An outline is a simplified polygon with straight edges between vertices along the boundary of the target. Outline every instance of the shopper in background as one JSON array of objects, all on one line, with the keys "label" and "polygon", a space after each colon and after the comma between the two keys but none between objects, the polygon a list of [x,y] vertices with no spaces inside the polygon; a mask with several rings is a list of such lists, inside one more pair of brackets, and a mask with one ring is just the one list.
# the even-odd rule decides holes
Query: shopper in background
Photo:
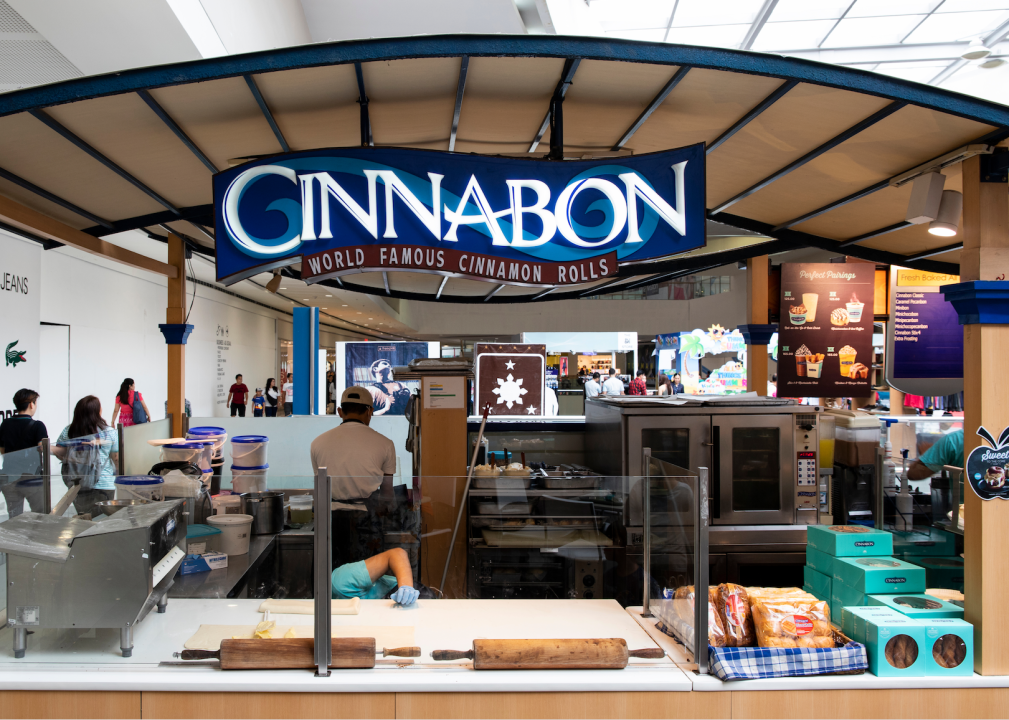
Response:
[{"label": "shopper in background", "polygon": [[668,376],[660,373],[657,384],[657,395],[662,396],[671,396],[673,393],[673,386]]},{"label": "shopper in background", "polygon": [[646,379],[647,375],[644,370],[639,370],[635,379],[630,382],[627,395],[642,396],[648,395]]},{"label": "shopper in background", "polygon": [[293,373],[288,373],[287,380],[283,385],[283,404],[285,416],[291,416],[293,412],[294,386],[293,379]]},{"label": "shopper in background", "polygon": [[618,376],[618,368],[611,368],[609,371],[609,377],[603,382],[602,387],[603,393],[609,396],[619,396],[625,394],[623,383]]},{"label": "shopper in background", "polygon": [[767,388],[767,395],[771,397],[777,397],[777,390],[776,386],[777,380],[777,375],[773,374],[771,379],[768,383]]},{"label": "shopper in background", "polygon": [[0,479],[9,519],[23,513],[24,502],[27,498],[31,511],[39,513],[43,512],[43,489],[40,483],[30,483],[41,475],[42,460],[38,453],[29,450],[39,447],[48,434],[45,424],[33,418],[37,410],[38,393],[29,389],[19,389],[12,398],[17,414],[5,419],[0,425],[0,453],[3,457],[3,474]]},{"label": "shopper in background", "polygon": [[674,374],[672,381],[672,394],[680,394],[685,393],[685,388],[682,382],[680,373],[678,372]]},{"label": "shopper in background", "polygon": [[326,376],[327,392],[327,401],[326,414],[336,414],[335,393],[336,386],[335,379],[335,371],[328,371]]},{"label": "shopper in background", "polygon": [[275,417],[277,413],[277,408],[280,398],[280,394],[275,381],[272,377],[267,380],[264,394],[265,400],[265,417]]},{"label": "shopper in background", "polygon": [[584,387],[585,393],[587,398],[592,398],[601,394],[602,390],[602,386],[600,382],[600,374],[597,372],[593,372],[590,380],[585,383]]},{"label": "shopper in background", "polygon": [[254,417],[263,417],[264,415],[265,399],[262,388],[256,388],[256,392],[252,399]]},{"label": "shopper in background", "polygon": [[[83,397],[76,405],[71,423],[61,432],[51,452],[63,462],[63,479],[68,488],[78,483],[82,487],[73,503],[79,514],[89,514],[93,517],[99,514],[94,507],[96,503],[113,499],[115,488],[114,482],[119,454],[118,432],[106,423],[102,415],[100,400],[94,395]],[[86,443],[74,443],[70,441],[85,438]]]},{"label": "shopper in background", "polygon": [[230,388],[226,404],[231,410],[231,417],[239,416],[246,417],[246,406],[248,401],[249,389],[244,383],[242,374],[238,374],[233,384]]},{"label": "shopper in background", "polygon": [[[144,423],[150,421],[150,413],[141,394],[135,390],[135,384],[133,378],[125,378],[115,399],[115,406],[111,422],[111,427],[116,427],[117,419],[125,427]],[[138,408],[142,408],[143,417],[137,412]]]}]

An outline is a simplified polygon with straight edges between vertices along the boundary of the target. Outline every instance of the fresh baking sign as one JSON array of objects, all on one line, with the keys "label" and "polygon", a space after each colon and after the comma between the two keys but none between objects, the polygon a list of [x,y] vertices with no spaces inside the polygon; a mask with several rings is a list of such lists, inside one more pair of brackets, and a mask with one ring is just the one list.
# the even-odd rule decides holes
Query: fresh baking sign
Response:
[{"label": "fresh baking sign", "polygon": [[1003,430],[997,441],[985,427],[980,426],[976,433],[991,446],[981,445],[972,450],[967,458],[965,470],[968,483],[982,500],[1009,499],[1009,486],[1006,482],[1006,475],[1009,470],[1009,427]]},{"label": "fresh baking sign", "polygon": [[705,245],[705,159],[703,143],[665,152],[624,157],[562,162],[390,148],[351,148],[298,152],[257,159],[213,176],[217,238],[217,280],[228,285],[266,270],[301,263],[302,278],[308,282],[366,272],[408,272],[464,277],[502,284],[549,287],[587,283],[616,274],[619,267],[676,255]]}]

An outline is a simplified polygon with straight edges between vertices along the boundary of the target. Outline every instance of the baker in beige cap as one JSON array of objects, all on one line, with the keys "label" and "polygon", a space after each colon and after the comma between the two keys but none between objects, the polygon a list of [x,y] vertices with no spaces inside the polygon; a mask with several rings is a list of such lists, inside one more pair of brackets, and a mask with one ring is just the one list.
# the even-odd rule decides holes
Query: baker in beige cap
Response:
[{"label": "baker in beige cap", "polygon": [[[384,551],[382,519],[394,507],[393,478],[396,471],[396,455],[394,443],[383,435],[369,427],[373,413],[372,395],[366,387],[350,386],[343,393],[338,411],[343,423],[320,435],[312,442],[310,450],[313,472],[324,466],[332,479],[333,543],[333,566],[364,560]],[[321,509],[317,499],[317,512]]]}]

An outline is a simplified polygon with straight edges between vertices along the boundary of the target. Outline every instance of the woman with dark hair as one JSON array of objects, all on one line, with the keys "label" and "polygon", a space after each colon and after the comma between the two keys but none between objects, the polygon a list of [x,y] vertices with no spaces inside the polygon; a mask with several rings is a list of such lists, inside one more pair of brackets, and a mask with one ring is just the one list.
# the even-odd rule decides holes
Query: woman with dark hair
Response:
[{"label": "woman with dark hair", "polygon": [[674,394],[672,384],[668,376],[664,374],[660,374],[658,380],[657,395],[662,396],[670,396]]},{"label": "woman with dark hair", "polygon": [[141,394],[135,390],[134,379],[126,378],[122,383],[115,401],[115,406],[111,422],[111,427],[116,427],[117,417],[124,427],[138,424],[135,419],[133,410],[135,400],[139,400],[147,417],[147,422],[152,417]]},{"label": "woman with dark hair", "polygon": [[266,382],[264,394],[266,400],[265,413],[265,417],[276,417],[280,394],[274,378],[270,377]]},{"label": "woman with dark hair", "polygon": [[52,451],[64,464],[63,471],[64,483],[69,487],[79,483],[82,487],[74,501],[78,513],[96,515],[94,504],[113,499],[115,488],[114,482],[119,454],[118,433],[103,419],[100,399],[92,395],[80,399],[75,407],[71,423],[61,432]]},{"label": "woman with dark hair", "polygon": [[681,376],[679,372],[674,374],[671,382],[672,388],[672,394],[681,394],[685,392],[685,389],[681,379]]}]

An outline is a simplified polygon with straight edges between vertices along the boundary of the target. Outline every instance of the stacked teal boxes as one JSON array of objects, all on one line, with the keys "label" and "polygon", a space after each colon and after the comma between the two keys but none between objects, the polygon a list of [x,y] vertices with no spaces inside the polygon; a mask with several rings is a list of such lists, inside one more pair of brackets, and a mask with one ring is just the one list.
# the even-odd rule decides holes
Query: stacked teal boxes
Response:
[{"label": "stacked teal boxes", "polygon": [[972,676],[974,669],[973,626],[961,619],[947,618],[933,618],[919,621],[925,626],[926,646],[926,674],[941,676]]},{"label": "stacked teal boxes", "polygon": [[[842,622],[842,611],[845,606],[862,606],[868,604],[865,588],[846,585],[838,576],[838,566],[852,560],[861,558],[888,557],[892,552],[892,538],[890,533],[862,526],[812,526],[807,528],[806,566],[814,571],[830,577],[830,595],[821,599],[829,600],[832,621],[839,626]],[[809,580],[818,580],[821,588],[825,586],[825,581],[810,575],[806,572],[806,590],[820,597]]]},{"label": "stacked teal boxes", "polygon": [[867,605],[888,607],[911,618],[923,620],[937,618],[963,619],[964,608],[923,593],[907,593],[905,594],[870,594],[867,598]]},{"label": "stacked teal boxes", "polygon": [[841,624],[842,632],[851,639],[864,645],[866,641],[866,622],[871,618],[901,617],[901,614],[887,607],[881,606],[867,606],[859,607],[849,606],[842,609]]},{"label": "stacked teal boxes", "polygon": [[903,616],[872,616],[865,619],[865,638],[870,672],[879,677],[899,677],[926,676],[926,657],[930,654],[932,643],[926,642],[926,627],[922,622]]}]

